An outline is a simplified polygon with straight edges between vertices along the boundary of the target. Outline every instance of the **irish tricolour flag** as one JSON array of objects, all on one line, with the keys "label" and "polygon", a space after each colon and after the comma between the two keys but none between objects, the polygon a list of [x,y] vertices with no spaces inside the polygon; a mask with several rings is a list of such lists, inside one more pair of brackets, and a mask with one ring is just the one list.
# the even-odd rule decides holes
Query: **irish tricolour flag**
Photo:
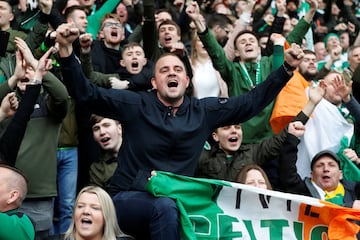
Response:
[{"label": "irish tricolour flag", "polygon": [[345,240],[356,239],[356,234],[360,229],[354,220],[360,220],[360,210],[345,208],[313,198],[261,189],[241,184],[218,180],[203,179],[180,176],[170,173],[158,171],[156,176],[152,177],[147,186],[147,190],[156,196],[165,196],[175,199],[179,210],[183,239],[200,239],[213,240],[217,239],[236,240],[244,239],[257,240],[331,240],[338,239]]}]

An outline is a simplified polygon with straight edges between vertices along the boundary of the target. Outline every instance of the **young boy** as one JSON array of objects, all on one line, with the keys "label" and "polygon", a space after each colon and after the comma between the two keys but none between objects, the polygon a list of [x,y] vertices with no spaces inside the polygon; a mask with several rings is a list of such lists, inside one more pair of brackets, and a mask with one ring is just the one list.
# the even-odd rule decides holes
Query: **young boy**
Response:
[{"label": "young boy", "polygon": [[107,186],[117,166],[117,155],[122,143],[122,129],[121,125],[118,121],[93,114],[90,119],[90,123],[92,127],[93,136],[96,143],[100,146],[101,150],[100,156],[98,161],[91,164],[89,172],[90,176],[90,183],[95,184],[103,188]]}]

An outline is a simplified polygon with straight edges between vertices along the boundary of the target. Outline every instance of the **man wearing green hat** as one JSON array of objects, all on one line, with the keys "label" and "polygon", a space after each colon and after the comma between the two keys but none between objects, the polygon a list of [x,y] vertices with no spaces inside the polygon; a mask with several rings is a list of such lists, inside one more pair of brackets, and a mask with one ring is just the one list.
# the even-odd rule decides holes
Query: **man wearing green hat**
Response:
[{"label": "man wearing green hat", "polygon": [[[318,66],[319,70],[326,65],[326,67],[330,70],[335,70],[339,72],[343,72],[345,68],[349,66],[347,59],[347,53],[342,51],[343,50],[340,44],[340,37],[335,33],[329,33],[325,36],[324,41],[325,47],[329,54],[326,56],[324,61],[322,61],[318,62]],[[329,66],[325,63],[327,63],[330,62]]]}]

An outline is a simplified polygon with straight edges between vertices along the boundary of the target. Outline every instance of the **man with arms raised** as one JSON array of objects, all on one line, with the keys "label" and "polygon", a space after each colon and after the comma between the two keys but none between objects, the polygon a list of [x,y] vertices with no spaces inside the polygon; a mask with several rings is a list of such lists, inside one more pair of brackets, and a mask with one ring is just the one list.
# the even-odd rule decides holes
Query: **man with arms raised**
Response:
[{"label": "man with arms raised", "polygon": [[88,104],[96,114],[115,119],[121,122],[123,127],[123,145],[120,149],[118,159],[118,166],[111,181],[109,190],[113,196],[120,227],[126,233],[138,239],[180,239],[178,211],[175,203],[172,199],[164,197],[158,198],[145,191],[145,186],[152,170],[158,170],[167,171],[182,175],[193,176],[195,171],[196,165],[204,144],[212,130],[222,125],[245,121],[259,112],[269,103],[273,100],[292,75],[292,71],[298,64],[303,55],[301,48],[295,44],[286,52],[287,62],[270,76],[269,79],[247,94],[231,98],[204,98],[200,100],[188,97],[185,92],[190,80],[186,73],[184,64],[176,55],[169,53],[160,56],[155,65],[154,76],[151,81],[154,90],[149,92],[137,92],[98,88],[85,78],[81,71],[81,67],[73,52],[72,43],[78,36],[78,31],[65,23],[57,29],[57,38],[61,60],[62,72],[67,87],[76,101]]}]

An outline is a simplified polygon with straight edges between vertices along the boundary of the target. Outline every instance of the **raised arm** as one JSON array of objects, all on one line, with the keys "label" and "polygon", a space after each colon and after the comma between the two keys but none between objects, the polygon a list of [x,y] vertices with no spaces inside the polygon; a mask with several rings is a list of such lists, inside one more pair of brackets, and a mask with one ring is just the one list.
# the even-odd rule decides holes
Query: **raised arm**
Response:
[{"label": "raised arm", "polygon": [[242,10],[242,13],[238,20],[236,20],[234,30],[230,33],[229,38],[225,46],[224,45],[224,49],[226,56],[229,60],[233,60],[235,57],[235,53],[234,55],[235,50],[234,43],[235,38],[238,34],[240,32],[246,29],[250,26],[251,20],[251,14],[254,6],[256,2],[255,0],[248,0],[250,1],[246,1],[246,4]]},{"label": "raised arm", "polygon": [[351,114],[355,119],[356,125],[360,126],[360,105],[356,99],[351,95],[353,82],[351,80],[347,86],[345,80],[342,75],[336,75],[335,79],[331,83],[333,87],[334,87],[338,95],[340,95],[344,104],[349,110]]},{"label": "raised arm", "polygon": [[[309,98],[307,103],[302,110],[303,113],[308,117],[310,117],[318,103],[320,102],[323,97],[324,96],[326,87],[324,82],[322,81],[321,80],[317,86],[313,83],[312,86],[309,87],[308,92],[308,96]],[[302,123],[305,124],[305,122]]]},{"label": "raised arm", "polygon": [[304,17],[304,19],[307,23],[311,24],[312,21],[318,7],[318,0],[306,0],[306,2],[308,2],[310,6],[310,9],[309,10]]},{"label": "raised arm", "polygon": [[297,160],[297,153],[298,151],[297,146],[300,141],[299,137],[303,136],[304,130],[304,125],[300,122],[293,122],[289,124],[289,134],[285,141],[281,150],[279,166],[279,173],[281,186],[283,191],[300,194],[302,194],[307,191],[305,183],[297,172],[296,162]]},{"label": "raised arm", "polygon": [[[65,117],[67,110],[67,104],[68,94],[65,87],[61,82],[55,75],[50,72],[46,70],[42,70],[43,75],[37,74],[34,77],[34,79],[40,82],[45,90],[46,90],[50,97],[47,103],[47,107],[50,113],[60,121]],[[39,64],[44,64],[34,58],[31,51],[25,42],[18,38],[16,42],[18,48],[21,52],[24,59],[27,63],[30,66],[34,69],[39,68]],[[51,53],[56,49],[50,48],[45,56],[50,56]],[[51,64],[51,60],[47,58],[46,64]]]},{"label": "raised arm", "polygon": [[13,116],[15,113],[18,107],[19,102],[15,94],[15,92],[11,92],[7,94],[3,99],[0,106],[0,122],[9,117]]},{"label": "raised arm", "polygon": [[73,52],[72,42],[79,36],[79,30],[70,24],[61,24],[56,31],[56,40],[59,45],[59,51],[61,66],[61,70],[64,78],[64,82],[70,94],[77,102],[91,106],[94,113],[124,122],[134,117],[134,114],[138,114],[137,108],[133,108],[135,112],[131,113],[128,107],[128,103],[131,102],[135,105],[140,103],[140,99],[139,95],[130,91],[122,90],[105,89],[98,87],[90,82],[83,74],[79,60],[76,57]]},{"label": "raised arm", "polygon": [[95,39],[99,30],[101,26],[100,21],[101,23],[101,20],[105,15],[106,14],[113,11],[116,7],[119,4],[120,0],[113,0],[109,1],[105,1],[101,8],[96,11],[95,12],[94,14],[87,16],[88,24],[86,32],[91,33],[94,39]]},{"label": "raised arm", "polygon": [[307,0],[310,6],[309,10],[306,14],[299,22],[290,33],[286,38],[289,43],[293,43],[302,44],[302,41],[309,29],[311,25],[314,15],[315,14],[318,7],[318,0]]},{"label": "raised arm", "polygon": [[94,71],[91,58],[91,54],[92,36],[91,34],[86,33],[79,36],[79,41],[81,48],[80,53],[80,57],[82,69],[85,75],[90,81],[98,86],[106,88],[127,89],[129,82],[125,80],[120,80],[118,74],[106,74],[99,72]]},{"label": "raised arm", "polygon": [[[295,117],[291,123],[279,133],[270,138],[265,140],[260,143],[263,150],[258,152],[267,152],[267,154],[271,154],[272,157],[279,156],[281,148],[284,144],[285,140],[290,136],[288,135],[294,135],[299,138],[303,135],[303,125],[305,125],[318,103],[320,102],[323,97],[325,93],[325,85],[322,81],[319,85],[310,88],[308,94],[309,94],[309,98],[307,103],[299,114]],[[261,158],[265,159],[265,157],[261,155]],[[296,125],[292,122],[297,122]]]},{"label": "raised arm", "polygon": [[46,32],[48,29],[48,24],[51,20],[51,22],[56,18],[52,15],[52,11],[53,1],[45,0],[40,0],[38,1],[40,12],[39,14],[40,16],[38,20],[31,31],[30,31],[25,40],[30,49],[33,51],[39,47],[40,47],[41,43],[44,41]]},{"label": "raised arm", "polygon": [[186,12],[190,18],[191,18],[195,25],[198,32],[201,33],[202,33],[207,29],[206,24],[202,19],[202,17],[200,13],[200,9],[196,1],[194,1],[186,7]]},{"label": "raised arm", "polygon": [[[24,95],[20,104],[13,118],[10,123],[7,127],[3,135],[0,140],[0,152],[2,153],[5,160],[10,166],[15,166],[16,157],[26,130],[27,124],[33,111],[35,103],[39,95],[41,87],[41,81],[32,81],[31,84],[27,85]],[[35,74],[36,78],[41,80],[44,75],[51,67],[51,63],[47,59],[50,54],[52,50],[51,48],[40,60],[35,69]],[[11,113],[17,107],[14,104],[14,93],[9,93],[3,100],[1,104],[0,111],[2,116],[7,113]],[[17,61],[23,61],[19,54]]]}]

